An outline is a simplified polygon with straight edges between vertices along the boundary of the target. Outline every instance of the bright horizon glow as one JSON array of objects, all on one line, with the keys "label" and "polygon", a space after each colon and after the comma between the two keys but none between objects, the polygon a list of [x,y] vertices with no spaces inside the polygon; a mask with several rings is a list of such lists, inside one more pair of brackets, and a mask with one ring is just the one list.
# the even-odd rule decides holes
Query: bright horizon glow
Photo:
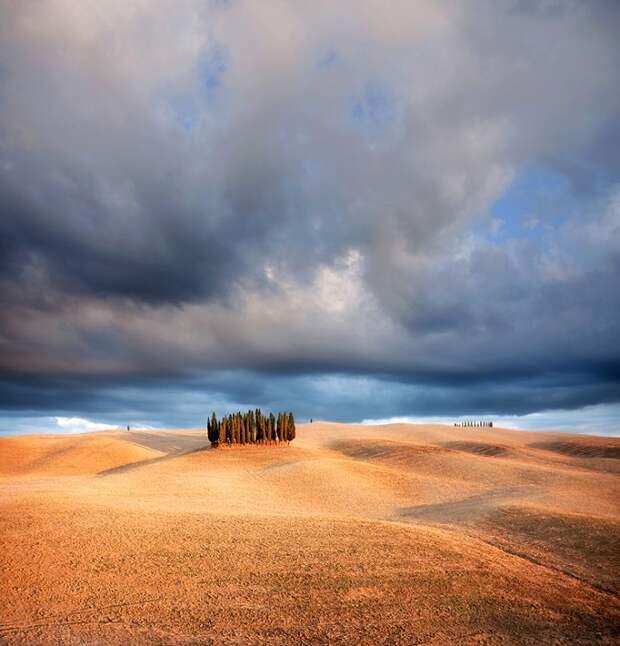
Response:
[{"label": "bright horizon glow", "polygon": [[53,418],[58,426],[66,433],[77,433],[107,430],[116,430],[120,427],[118,425],[95,422],[85,418],[75,417],[57,417],[59,416]]},{"label": "bright horizon glow", "polygon": [[452,424],[467,421],[493,421],[494,427],[528,431],[554,431],[567,433],[616,437],[620,437],[620,405],[611,405],[596,405],[573,411],[559,410],[550,410],[522,415],[478,415],[444,416],[406,416],[377,419],[364,419],[361,424],[370,425],[380,425],[396,423],[425,424]]},{"label": "bright horizon glow", "polygon": [[[373,425],[402,424],[442,424],[451,426],[455,423],[467,421],[492,421],[495,428],[505,428],[513,430],[558,432],[613,437],[620,437],[620,404],[590,406],[583,409],[571,411],[561,410],[551,410],[523,415],[471,415],[449,416],[398,416],[374,419],[367,418],[359,422],[339,422],[334,420],[313,418],[314,422]],[[0,435],[49,434],[71,434],[124,429],[126,425],[79,417],[41,417],[19,418],[3,421],[0,431]],[[164,430],[174,426],[162,426],[137,421],[128,423],[132,430]],[[202,424],[198,422],[179,428],[202,428]],[[299,419],[298,424],[309,423],[309,419]]]}]

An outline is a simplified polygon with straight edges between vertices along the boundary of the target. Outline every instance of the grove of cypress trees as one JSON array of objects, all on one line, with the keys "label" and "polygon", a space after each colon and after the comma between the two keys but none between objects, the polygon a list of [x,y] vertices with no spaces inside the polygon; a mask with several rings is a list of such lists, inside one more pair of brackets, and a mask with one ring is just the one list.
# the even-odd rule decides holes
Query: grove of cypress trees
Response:
[{"label": "grove of cypress trees", "polygon": [[294,439],[296,434],[295,424],[293,413],[279,412],[276,417],[273,413],[263,414],[261,410],[257,408],[243,413],[239,411],[224,417],[219,422],[214,412],[211,417],[207,419],[207,435],[212,446],[256,444],[288,443]]}]

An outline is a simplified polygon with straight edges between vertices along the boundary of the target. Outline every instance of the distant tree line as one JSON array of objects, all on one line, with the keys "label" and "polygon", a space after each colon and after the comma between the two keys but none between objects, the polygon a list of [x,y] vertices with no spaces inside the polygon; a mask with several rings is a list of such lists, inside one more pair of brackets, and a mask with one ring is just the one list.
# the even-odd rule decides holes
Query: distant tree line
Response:
[{"label": "distant tree line", "polygon": [[493,428],[493,421],[464,421],[462,422],[458,422],[454,423],[454,427],[484,427]]},{"label": "distant tree line", "polygon": [[266,415],[258,408],[244,413],[239,412],[225,416],[218,420],[214,412],[207,422],[207,436],[213,447],[252,444],[274,444],[293,441],[296,435],[296,429],[293,413],[278,413],[277,417],[272,413]]}]

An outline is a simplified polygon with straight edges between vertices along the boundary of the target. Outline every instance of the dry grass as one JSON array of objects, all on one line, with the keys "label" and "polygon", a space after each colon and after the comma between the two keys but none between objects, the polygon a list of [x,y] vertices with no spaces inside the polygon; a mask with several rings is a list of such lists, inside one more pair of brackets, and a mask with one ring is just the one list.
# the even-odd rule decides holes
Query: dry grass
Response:
[{"label": "dry grass", "polygon": [[620,627],[618,477],[610,465],[618,440],[432,426],[364,427],[326,424],[302,425],[292,446],[216,451],[207,448],[203,434],[192,431],[126,433],[110,432],[68,437],[26,437],[0,440],[0,644],[467,644],[616,643]]}]

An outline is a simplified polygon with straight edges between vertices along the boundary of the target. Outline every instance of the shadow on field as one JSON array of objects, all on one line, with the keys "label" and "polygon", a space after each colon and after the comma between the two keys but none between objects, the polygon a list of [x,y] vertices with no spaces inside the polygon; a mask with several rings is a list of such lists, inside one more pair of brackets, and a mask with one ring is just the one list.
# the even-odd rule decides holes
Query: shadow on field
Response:
[{"label": "shadow on field", "polygon": [[586,458],[597,458],[620,459],[620,447],[607,445],[598,443],[555,441],[549,442],[538,442],[529,444],[530,448],[542,449],[548,451],[571,457]]},{"label": "shadow on field", "polygon": [[399,508],[398,512],[399,516],[411,519],[443,523],[461,522],[476,519],[489,513],[500,504],[529,497],[538,490],[535,486],[527,485],[521,486],[506,486],[459,500],[439,503]]},{"label": "shadow on field", "polygon": [[472,454],[485,457],[503,457],[512,454],[508,447],[492,444],[476,442],[458,441],[454,441],[450,442],[442,442],[440,446],[453,450]]},{"label": "shadow on field", "polygon": [[210,445],[204,436],[172,433],[153,433],[137,431],[123,434],[123,439],[139,446],[160,451],[163,455],[118,466],[98,472],[97,477],[103,477],[126,472],[151,465],[163,462],[182,456],[206,450]]}]

